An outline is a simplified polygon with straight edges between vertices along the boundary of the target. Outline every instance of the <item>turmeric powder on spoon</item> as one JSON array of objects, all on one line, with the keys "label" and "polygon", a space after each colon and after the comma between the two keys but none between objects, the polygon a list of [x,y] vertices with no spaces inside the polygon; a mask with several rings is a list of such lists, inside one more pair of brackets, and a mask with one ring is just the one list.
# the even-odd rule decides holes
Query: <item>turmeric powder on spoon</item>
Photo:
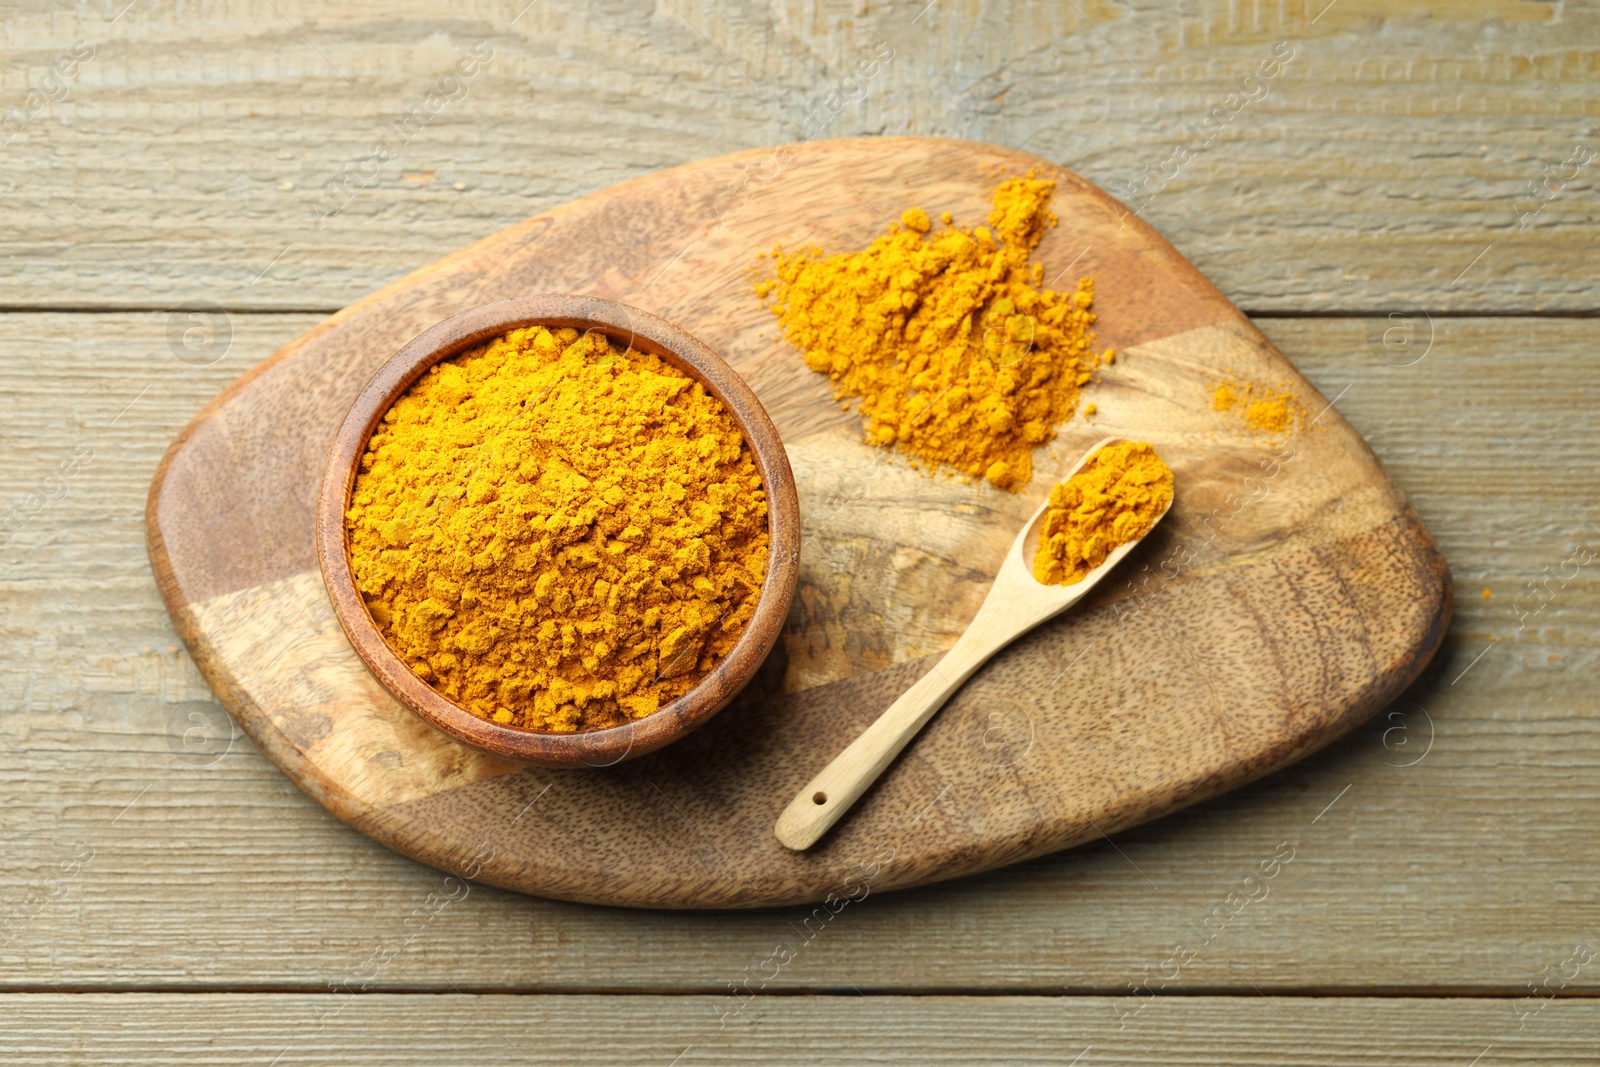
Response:
[{"label": "turmeric powder on spoon", "polygon": [[1031,570],[1036,580],[1044,584],[1075,585],[1117,548],[1144,536],[1173,499],[1174,475],[1149,443],[1124,441],[1102,447],[1077,473],[1052,488]]}]

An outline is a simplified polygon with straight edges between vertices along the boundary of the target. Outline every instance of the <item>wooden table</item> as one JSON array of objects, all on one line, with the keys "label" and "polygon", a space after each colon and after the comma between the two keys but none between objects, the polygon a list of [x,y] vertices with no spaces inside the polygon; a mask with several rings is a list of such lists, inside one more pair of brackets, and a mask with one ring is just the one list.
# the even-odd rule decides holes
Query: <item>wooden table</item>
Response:
[{"label": "wooden table", "polygon": [[[1595,338],[1600,16],[1593,7],[1511,0],[1438,5],[1183,5],[778,2],[725,9],[693,0],[589,9],[551,2],[213,3],[29,0],[4,16],[0,174],[7,212],[0,289],[0,582],[0,1060],[8,1063],[804,1063],[1398,1063],[1600,1062],[1599,731],[1591,714],[1600,640]],[[475,887],[467,894],[336,822],[224,725],[161,608],[143,546],[143,496],[166,443],[220,387],[331,311],[465,243],[568,199],[668,165],[781,140],[883,133],[955,136],[1007,144],[1062,162],[1138,208],[1257,322],[1367,438],[1442,545],[1457,584],[1456,619],[1433,668],[1392,708],[1334,747],[1255,786],[1092,847],[952,884],[862,901],[780,968],[762,966],[802,913],[658,913],[571,906]],[[1286,849],[1293,855],[1260,896],[1243,879]]]}]

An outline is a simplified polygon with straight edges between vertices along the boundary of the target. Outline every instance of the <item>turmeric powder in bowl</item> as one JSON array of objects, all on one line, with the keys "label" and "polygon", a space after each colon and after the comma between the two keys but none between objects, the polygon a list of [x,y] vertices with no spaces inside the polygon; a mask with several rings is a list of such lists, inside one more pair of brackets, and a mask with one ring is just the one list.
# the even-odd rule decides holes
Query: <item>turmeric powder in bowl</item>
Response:
[{"label": "turmeric powder in bowl", "polygon": [[515,330],[429,369],[383,415],[360,462],[345,518],[354,581],[388,646],[424,681],[475,716],[532,731],[563,733],[601,729],[644,718],[694,688],[733,648],[755,610],[768,562],[767,500],[759,470],[733,416],[700,382],[655,356],[617,347],[600,333],[532,326]]}]

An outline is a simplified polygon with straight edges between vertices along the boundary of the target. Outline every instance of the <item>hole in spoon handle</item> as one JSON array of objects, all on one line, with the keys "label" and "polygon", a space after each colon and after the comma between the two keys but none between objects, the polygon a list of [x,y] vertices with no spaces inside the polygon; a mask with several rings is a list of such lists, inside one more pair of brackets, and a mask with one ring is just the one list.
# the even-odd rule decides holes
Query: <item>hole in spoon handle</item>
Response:
[{"label": "hole in spoon handle", "polygon": [[991,654],[993,648],[973,649],[959,644],[936,666],[905,691],[884,713],[864,730],[792,799],[775,826],[775,835],[784,846],[799,852],[809,848],[843,818],[956,688]]}]

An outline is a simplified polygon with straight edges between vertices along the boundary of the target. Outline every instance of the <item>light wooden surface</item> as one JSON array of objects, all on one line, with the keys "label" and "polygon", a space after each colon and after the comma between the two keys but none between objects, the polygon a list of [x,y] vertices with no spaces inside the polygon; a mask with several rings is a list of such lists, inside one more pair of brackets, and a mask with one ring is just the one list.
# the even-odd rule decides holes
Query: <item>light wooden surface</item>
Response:
[{"label": "light wooden surface", "polygon": [[[495,5],[136,5],[118,20],[41,0],[8,8],[0,27],[0,81],[10,108],[79,37],[97,47],[69,91],[0,151],[8,224],[0,257],[0,515],[11,514],[80,443],[94,451],[0,550],[0,917],[0,1052],[10,1062],[160,1062],[174,1046],[217,1061],[270,1061],[327,1010],[330,983],[378,991],[341,1011],[339,1040],[306,1041],[280,1062],[345,1062],[440,1042],[485,1062],[513,1058],[451,1015],[454,991],[607,991],[606,1010],[666,1020],[639,992],[675,990],[667,1005],[714,1029],[729,992],[803,916],[782,910],[710,917],[565,906],[482,888],[436,912],[440,876],[356,835],[299,793],[241,737],[220,758],[181,749],[182,729],[207,693],[177,645],[149,573],[140,535],[144,488],[172,434],[237,374],[338,307],[466,242],[619,179],[730,150],[784,141],[876,41],[893,36],[896,58],[824,131],[828,136],[899,132],[979,137],[1051,158],[1109,187],[1169,157],[1180,120],[1198,121],[1283,36],[1297,57],[1143,212],[1247,313],[1366,438],[1439,541],[1461,594],[1439,663],[1393,710],[1327,751],[1247,789],[1102,843],[988,875],[854,905],[766,987],[823,997],[758,996],[731,1026],[815,1004],[779,1038],[706,1055],[706,1060],[843,1058],[860,1046],[884,1063],[910,1059],[896,1032],[924,1025],[921,1057],[975,1060],[998,1032],[999,1060],[1132,1061],[1147,1047],[1164,1059],[1469,1064],[1593,1061],[1597,1023],[1585,1002],[1516,1000],[1594,939],[1600,739],[1592,717],[1600,606],[1592,564],[1539,603],[1517,593],[1595,540],[1594,321],[1537,314],[1595,311],[1595,192],[1588,170],[1519,230],[1511,202],[1591,128],[1600,14],[1576,4],[1334,5],[1316,21],[1298,7],[936,4],[897,6],[746,5],[739,16],[687,2],[585,11],[541,3],[516,21]],[[497,60],[340,214],[316,230],[308,193],[369,150],[384,122],[432,90],[457,53],[488,37]],[[1286,839],[1297,857],[1165,990],[1225,996],[1159,996],[1106,1043],[1053,1028],[1139,1006],[1128,990]],[[208,367],[173,358],[166,311],[193,299],[227,305],[232,344]],[[1381,361],[1373,316],[1414,302],[1433,312],[1427,357],[1406,368]],[[641,1027],[639,1062],[691,1065],[709,1044],[661,1021]],[[500,999],[506,1037],[554,1041],[542,997]],[[892,991],[979,994],[925,1002],[882,999]],[[1589,964],[1561,992],[1600,989]],[[94,856],[66,877],[80,841]]]},{"label": "light wooden surface", "polygon": [[[969,874],[1084,843],[1223,793],[1318,749],[1370,717],[1413,681],[1439,645],[1451,610],[1448,573],[1429,535],[1354,431],[1249,322],[1153,231],[1091,185],[1041,159],[995,146],[946,140],[856,138],[797,145],[747,213],[724,218],[711,192],[762,163],[759,152],[717,157],[604,190],[452,254],[339,312],[246,374],[184,428],[153,480],[147,521],[154,572],[183,641],[221,700],[270,759],[337,816],[412,858],[501,887],[574,901],[642,907],[744,907],[822,903]],[[798,568],[798,588],[775,651],[727,713],[684,741],[622,768],[508,773],[504,760],[429,733],[362,668],[331,613],[315,560],[316,494],[330,441],[365,382],[415,331],[473,304],[539,287],[608,297],[662,316],[719,352],[749,385],[782,435],[805,527],[797,560],[774,532],[774,559]],[[1033,257],[1048,278],[1075,268],[1096,279],[1096,342],[1120,353],[1089,391],[1101,411],[1066,424],[1034,460],[1041,475],[1015,494],[923,474],[868,447],[821,377],[808,371],[751,290],[752,249],[882,229],[873,201],[911,200],[981,220],[1000,176],[1048,174],[1059,224]],[[789,798],[956,641],[971,622],[1019,528],[1089,445],[1108,433],[1148,440],[1166,455],[1183,492],[1140,556],[1071,615],[1041,626],[986,665],[844,826],[803,856],[781,847],[771,829]],[[1212,392],[1224,378],[1290,392],[1303,422],[1276,443],[1213,405]]]},{"label": "light wooden surface", "polygon": [[[1066,1063],[1114,1065],[1308,1062],[1341,1065],[1460,1067],[1481,1054],[1481,1062],[1590,1063],[1600,1006],[1588,1001],[1557,1002],[1519,1035],[1502,1034],[1512,1014],[1503,1000],[1266,997],[1170,998],[1131,1020],[1118,1020],[1102,997],[862,997],[853,992],[837,997],[774,997],[753,1001],[741,1014],[723,1019],[700,998],[569,996],[535,998],[457,994],[430,996],[373,995],[357,1000],[305,995],[17,995],[0,1023],[0,1046],[11,1052],[7,1063],[152,1062],[187,1064],[280,1063],[347,1065],[407,1063],[583,1065],[760,1064],[824,1067],[898,1063],[1056,1067]],[[1499,1040],[1474,1043],[1474,1031],[1501,1032]],[[83,1009],[96,1011],[94,1022],[84,1026]]]},{"label": "light wooden surface", "polygon": [[[143,1],[107,27],[97,0],[76,17],[47,0],[32,0],[0,26],[13,98],[78,37],[96,48],[65,100],[33,120],[7,148],[9,303],[58,307],[165,307],[190,298],[247,308],[338,308],[472,240],[581,195],[672,164],[814,135],[911,134],[1001,142],[1057,161],[1120,196],[1146,166],[1155,175],[1197,124],[1285,40],[1295,54],[1153,198],[1143,214],[1246,311],[1368,310],[1403,300],[1462,311],[1594,309],[1587,174],[1519,229],[1512,203],[1600,117],[1591,82],[1600,17],[1593,5],[1512,0],[1340,0],[1312,23],[1323,4],[1003,2],[884,3],[723,5],[711,0],[663,0],[580,15],[567,3],[411,0],[323,5],[304,0],[230,0],[198,11]],[[493,49],[492,59],[402,147],[387,125],[428,94],[479,41]],[[388,137],[398,153],[319,227],[313,212],[324,188]],[[845,81],[882,41],[895,53],[864,88]],[[1495,250],[1457,281],[1469,261],[1491,242]]]}]

